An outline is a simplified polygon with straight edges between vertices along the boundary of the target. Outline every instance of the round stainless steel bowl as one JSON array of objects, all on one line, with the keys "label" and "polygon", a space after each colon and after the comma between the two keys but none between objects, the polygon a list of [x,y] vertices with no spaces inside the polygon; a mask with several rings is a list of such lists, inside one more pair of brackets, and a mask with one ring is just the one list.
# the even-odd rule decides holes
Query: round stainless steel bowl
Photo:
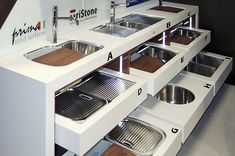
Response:
[{"label": "round stainless steel bowl", "polygon": [[159,100],[164,101],[171,104],[187,104],[193,101],[195,98],[194,94],[190,91],[184,88],[173,85],[168,85],[164,87],[156,96]]}]

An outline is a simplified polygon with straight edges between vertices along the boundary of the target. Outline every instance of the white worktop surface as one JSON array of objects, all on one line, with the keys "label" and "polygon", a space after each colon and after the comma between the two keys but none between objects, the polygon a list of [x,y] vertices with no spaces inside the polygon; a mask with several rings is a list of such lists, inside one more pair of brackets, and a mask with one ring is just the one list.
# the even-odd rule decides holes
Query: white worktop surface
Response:
[{"label": "white worktop surface", "polygon": [[[127,14],[138,13],[150,15],[160,17],[164,17],[165,19],[142,30],[125,38],[113,36],[92,31],[89,29],[95,27],[101,24],[103,24],[108,21],[101,21],[97,23],[93,24],[89,26],[85,29],[80,29],[74,32],[60,36],[58,43],[59,44],[69,40],[81,40],[103,45],[104,48],[95,53],[84,58],[69,65],[61,67],[57,67],[49,66],[33,62],[25,58],[24,55],[29,52],[44,46],[53,45],[48,41],[39,41],[34,44],[22,46],[22,49],[17,49],[17,51],[11,53],[11,54],[0,58],[0,66],[8,69],[15,72],[37,80],[46,83],[62,77],[67,74],[71,75],[71,80],[68,79],[68,81],[72,81],[72,73],[78,72],[78,68],[81,76],[82,76],[106,63],[109,52],[112,52],[114,58],[126,52],[132,48],[146,40],[147,40],[165,30],[166,24],[167,22],[171,21],[171,25],[177,24],[176,22],[180,21],[182,17],[186,17],[189,11],[190,11],[195,13],[198,9],[198,7],[189,5],[166,3],[163,4],[168,5],[172,5],[180,7],[186,9],[181,12],[176,14],[170,13],[166,13],[159,11],[148,10],[146,9],[154,6],[154,5],[142,7],[132,11]],[[126,16],[124,15],[118,15],[121,16]]]}]

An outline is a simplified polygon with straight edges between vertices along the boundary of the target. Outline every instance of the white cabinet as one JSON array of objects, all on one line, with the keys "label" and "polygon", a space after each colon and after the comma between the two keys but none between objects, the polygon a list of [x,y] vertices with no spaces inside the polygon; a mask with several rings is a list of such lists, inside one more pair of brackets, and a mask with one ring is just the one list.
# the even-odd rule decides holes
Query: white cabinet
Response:
[{"label": "white cabinet", "polygon": [[[232,60],[231,58],[205,52],[200,52],[200,55],[216,58],[218,60],[222,60],[213,74],[209,77],[202,76],[190,71],[186,66],[192,64],[194,58],[210,41],[210,31],[194,28],[180,27],[172,28],[176,25],[194,15],[194,22],[197,28],[198,7],[189,5],[185,5],[170,3],[163,3],[172,6],[176,6],[184,10],[176,14],[148,9],[159,4],[154,1],[149,1],[146,3],[142,4],[140,8],[137,6],[125,8],[117,18],[131,14],[142,14],[155,17],[165,17],[162,21],[151,25],[127,37],[121,37],[104,34],[92,31],[93,25],[84,26],[85,24],[77,30],[72,33],[64,34],[59,43],[70,41],[84,41],[102,45],[102,48],[93,53],[65,66],[50,66],[38,63],[28,59],[24,56],[28,53],[44,47],[51,47],[55,48],[57,46],[47,41],[42,41],[23,48],[18,47],[17,51],[5,56],[0,59],[0,85],[4,91],[0,96],[1,102],[0,119],[1,125],[0,144],[0,148],[2,155],[37,156],[50,156],[54,155],[54,145],[57,144],[65,148],[74,154],[83,155],[86,153],[127,116],[129,115],[162,129],[166,135],[165,139],[153,155],[175,155],[180,148],[181,142],[185,142],[190,133],[203,114],[216,93],[230,72],[232,67]],[[103,106],[87,118],[81,121],[75,121],[56,112],[56,99],[58,91],[65,88],[69,85],[93,72],[97,72],[104,73],[115,78],[130,82],[130,87],[116,96]],[[160,100],[154,96],[169,82],[173,85],[182,87],[193,92],[194,97],[191,103],[183,105],[174,105]],[[151,72],[137,68],[133,65],[135,60],[142,55],[138,56],[147,46],[153,54],[161,50],[175,54],[168,60],[168,54],[164,54],[158,69]],[[130,75],[108,69],[103,68],[109,63],[123,55],[130,59]],[[159,37],[164,31],[168,31],[170,39],[170,45],[159,44],[149,42],[152,38]],[[182,44],[174,38],[175,33],[180,37],[182,33],[189,38],[190,42],[186,44]],[[108,88],[103,88],[102,93],[113,95],[113,92]],[[97,22],[96,25],[107,23],[108,19]],[[89,93],[95,91],[95,88],[90,88]],[[172,133],[172,130],[178,129],[177,133]],[[130,51],[131,57],[126,56]],[[185,67],[188,71],[182,71]],[[120,69],[123,64],[119,63]],[[141,105],[137,110],[134,109]],[[78,86],[84,82],[83,80]],[[121,83],[118,87],[122,87]],[[181,72],[177,77],[176,75]]]}]

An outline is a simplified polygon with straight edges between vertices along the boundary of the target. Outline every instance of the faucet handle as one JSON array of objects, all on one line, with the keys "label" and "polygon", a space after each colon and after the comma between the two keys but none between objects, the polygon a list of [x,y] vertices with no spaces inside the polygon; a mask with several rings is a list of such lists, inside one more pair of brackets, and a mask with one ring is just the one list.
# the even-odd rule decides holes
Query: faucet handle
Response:
[{"label": "faucet handle", "polygon": [[71,16],[70,17],[70,21],[74,20],[76,23],[76,25],[79,25],[79,22],[77,14],[75,17]]},{"label": "faucet handle", "polygon": [[116,6],[126,6],[126,2],[124,2],[116,3],[115,0],[111,0],[111,8],[115,7]]}]

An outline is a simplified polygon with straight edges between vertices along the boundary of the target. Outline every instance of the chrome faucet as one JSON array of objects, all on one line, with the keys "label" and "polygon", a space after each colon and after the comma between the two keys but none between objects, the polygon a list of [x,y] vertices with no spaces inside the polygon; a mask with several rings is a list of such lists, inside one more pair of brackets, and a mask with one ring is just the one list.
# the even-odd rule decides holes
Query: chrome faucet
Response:
[{"label": "chrome faucet", "polygon": [[70,21],[74,20],[76,23],[76,25],[79,25],[78,17],[77,16],[75,17],[69,16],[71,17],[58,17],[58,6],[53,6],[53,14],[52,29],[52,33],[53,37],[52,41],[53,43],[57,43],[57,33],[58,21],[59,19],[66,20],[70,20]]},{"label": "chrome faucet", "polygon": [[116,18],[115,20],[116,16],[116,8],[115,10],[116,6],[126,6],[126,3],[120,3],[116,4],[114,0],[111,0],[111,13],[110,22],[111,24],[115,24],[116,22]]}]

